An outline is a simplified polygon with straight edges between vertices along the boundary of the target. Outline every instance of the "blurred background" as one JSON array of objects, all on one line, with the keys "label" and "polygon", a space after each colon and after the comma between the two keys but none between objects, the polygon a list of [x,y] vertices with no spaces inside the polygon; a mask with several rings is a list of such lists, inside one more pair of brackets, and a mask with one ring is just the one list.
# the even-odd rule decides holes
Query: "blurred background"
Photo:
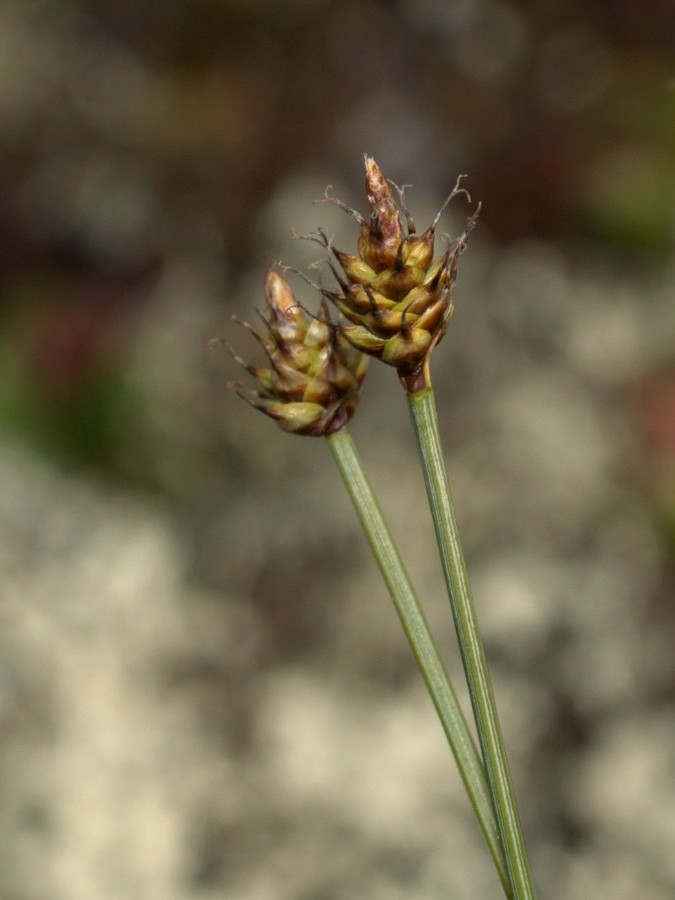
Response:
[{"label": "blurred background", "polygon": [[[225,389],[239,369],[209,338],[225,335],[252,359],[255,345],[230,317],[253,318],[269,263],[276,258],[303,267],[322,254],[316,245],[290,240],[323,224],[341,249],[354,250],[356,227],[335,205],[312,205],[331,183],[334,195],[364,211],[362,154],[372,153],[392,180],[414,184],[407,198],[420,228],[426,226],[461,172],[483,212],[460,267],[454,322],[432,364],[450,475],[536,877],[543,898],[667,899],[675,894],[675,616],[672,603],[675,550],[675,9],[670,1],[476,0],[252,0],[134,3],[123,0],[5,0],[0,7],[0,865],[1,900],[421,900],[498,898],[501,893],[435,716],[323,441],[284,435]],[[352,430],[457,680],[462,677],[402,393],[392,372],[372,366]],[[470,209],[460,197],[443,217],[440,230],[457,236]],[[299,296],[312,305],[312,290],[296,278]]]}]

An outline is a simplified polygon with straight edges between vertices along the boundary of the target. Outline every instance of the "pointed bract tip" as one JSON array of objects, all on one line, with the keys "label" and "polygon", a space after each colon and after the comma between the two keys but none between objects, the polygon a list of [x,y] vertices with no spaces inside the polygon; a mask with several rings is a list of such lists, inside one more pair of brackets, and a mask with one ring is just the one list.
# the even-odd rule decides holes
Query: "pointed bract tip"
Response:
[{"label": "pointed bract tip", "polygon": [[372,195],[374,202],[379,203],[391,197],[391,191],[388,182],[374,158],[366,155],[364,158],[366,174],[366,183],[368,194]]},{"label": "pointed bract tip", "polygon": [[362,225],[362,233],[359,239],[359,251],[361,258],[377,272],[394,265],[398,249],[403,235],[398,206],[392,192],[389,182],[378,165],[372,157],[366,155],[364,158],[366,174],[365,183],[368,202],[370,210],[370,221],[366,230]]},{"label": "pointed bract tip", "polygon": [[286,314],[297,307],[297,302],[289,284],[275,269],[269,269],[267,275],[265,285],[265,292],[268,304],[274,310]]}]

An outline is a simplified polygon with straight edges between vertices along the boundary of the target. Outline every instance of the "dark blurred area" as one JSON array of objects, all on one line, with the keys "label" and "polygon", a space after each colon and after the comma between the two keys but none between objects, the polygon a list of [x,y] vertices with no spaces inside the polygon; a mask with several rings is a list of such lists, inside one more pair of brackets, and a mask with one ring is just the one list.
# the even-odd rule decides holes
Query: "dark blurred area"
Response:
[{"label": "dark blurred area", "polygon": [[[414,182],[407,199],[419,225],[426,226],[460,174],[483,212],[460,269],[454,324],[434,358],[434,376],[459,514],[541,897],[669,900],[675,892],[675,617],[673,613],[675,542],[675,9],[672,3],[475,0],[134,3],[123,0],[5,0],[0,9],[0,571],[1,869],[0,898],[310,900],[499,897],[499,889],[423,687],[322,441],[285,436],[226,390],[238,367],[208,339],[224,334],[248,356],[256,351],[231,314],[252,320],[269,263],[279,258],[303,268],[321,254],[317,246],[291,239],[323,224],[342,250],[355,247],[355,224],[332,204],[314,205],[326,189],[363,211],[363,152],[369,152],[396,183]],[[458,681],[460,672],[402,394],[392,373],[372,367],[352,429]],[[441,230],[458,235],[471,208],[458,199],[441,221]],[[299,295],[312,304],[311,289],[296,278]]]}]

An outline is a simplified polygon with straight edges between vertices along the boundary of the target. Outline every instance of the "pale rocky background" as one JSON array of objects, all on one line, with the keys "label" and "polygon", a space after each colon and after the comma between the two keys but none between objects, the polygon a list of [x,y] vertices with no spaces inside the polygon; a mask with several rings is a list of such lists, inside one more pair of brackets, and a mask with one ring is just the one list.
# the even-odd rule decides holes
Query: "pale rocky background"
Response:
[{"label": "pale rocky background", "polygon": [[[461,264],[455,320],[433,363],[447,461],[537,883],[545,900],[669,900],[675,893],[675,619],[673,608],[675,441],[675,206],[668,3],[635,20],[628,4],[591,4],[583,15],[562,3],[551,16],[541,4],[351,3],[178,4],[8,2],[2,6],[0,300],[0,900],[490,900],[501,891],[424,688],[324,442],[285,435],[226,391],[236,365],[207,342],[222,333],[251,355],[254,345],[229,319],[233,312],[252,320],[271,258],[306,265],[319,248],[288,239],[324,223],[340,248],[354,248],[354,224],[331,205],[312,206],[326,188],[362,209],[360,159],[366,149],[399,181],[416,181],[408,202],[423,228],[462,170],[485,211]],[[458,684],[461,674],[402,392],[392,372],[372,365],[352,430]],[[443,219],[442,231],[458,234],[468,209],[459,201]],[[311,304],[311,290],[297,280],[298,294]]]}]

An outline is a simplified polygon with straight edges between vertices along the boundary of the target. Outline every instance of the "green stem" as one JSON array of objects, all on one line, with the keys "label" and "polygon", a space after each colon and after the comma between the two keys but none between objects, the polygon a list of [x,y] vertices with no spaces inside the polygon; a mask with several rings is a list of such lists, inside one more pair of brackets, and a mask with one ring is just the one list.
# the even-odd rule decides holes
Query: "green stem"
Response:
[{"label": "green stem", "polygon": [[393,601],[411,647],[419,665],[456,761],[463,781],[485,837],[507,897],[513,898],[484,769],[450,680],[407,572],[366,477],[354,443],[347,429],[343,428],[326,439],[344,481]]},{"label": "green stem", "polygon": [[459,644],[470,693],[480,743],[514,896],[518,900],[529,900],[536,896],[519,818],[485,655],[473,602],[442,452],[433,388],[429,386],[408,396],[428,495]]}]

